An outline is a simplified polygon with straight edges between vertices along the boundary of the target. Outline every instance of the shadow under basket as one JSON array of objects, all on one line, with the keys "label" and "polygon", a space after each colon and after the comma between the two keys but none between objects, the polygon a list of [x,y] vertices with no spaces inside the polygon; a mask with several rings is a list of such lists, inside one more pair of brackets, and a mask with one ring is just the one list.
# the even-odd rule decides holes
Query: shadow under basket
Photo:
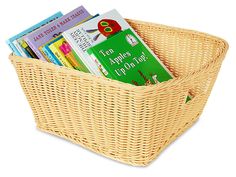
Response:
[{"label": "shadow under basket", "polygon": [[[147,86],[136,86],[82,72],[64,67],[57,66],[53,64],[33,59],[24,58],[12,55],[9,57],[15,68],[19,78],[22,87],[33,111],[37,127],[41,130],[62,137],[82,146],[95,152],[124,163],[136,166],[145,166],[158,156],[163,149],[180,135],[194,123],[202,112],[212,89],[222,62],[228,48],[227,42],[219,38],[203,33],[144,22],[131,20],[127,20],[128,22],[175,76],[176,78],[159,84]],[[189,93],[192,95],[192,99],[186,103],[186,98]]]}]

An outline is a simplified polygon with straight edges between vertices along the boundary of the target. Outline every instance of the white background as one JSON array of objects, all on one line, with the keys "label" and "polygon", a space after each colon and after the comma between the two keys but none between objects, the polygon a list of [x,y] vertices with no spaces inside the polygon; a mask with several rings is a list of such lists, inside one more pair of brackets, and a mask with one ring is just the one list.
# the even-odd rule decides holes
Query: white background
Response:
[{"label": "white background", "polygon": [[[227,0],[221,1],[199,0],[195,1],[185,0],[164,0],[160,1],[156,0],[152,1],[146,0],[135,1],[123,0],[109,0],[104,1],[84,0],[51,1],[47,0],[34,1],[26,0],[4,0],[4,5],[1,1],[0,12],[0,49],[1,53],[0,66],[0,177],[32,176],[36,177],[53,176],[62,177],[60,176],[81,177],[87,176],[118,177],[153,177],[157,176],[164,177],[176,176],[174,177],[224,176],[231,177],[236,176],[236,106],[235,102],[236,96],[235,78],[236,74],[236,28],[235,24],[236,8],[232,1]],[[91,14],[103,13],[111,9],[115,8],[125,17],[196,30],[206,32],[223,38],[227,40],[230,47],[206,107],[198,122],[189,130],[173,143],[152,163],[147,167],[133,167],[116,162],[91,152],[81,147],[51,135],[40,132],[36,129],[31,110],[20,86],[15,72],[8,59],[10,51],[5,43],[6,39],[32,25],[59,10],[66,13],[75,8],[82,4],[89,10]]]}]

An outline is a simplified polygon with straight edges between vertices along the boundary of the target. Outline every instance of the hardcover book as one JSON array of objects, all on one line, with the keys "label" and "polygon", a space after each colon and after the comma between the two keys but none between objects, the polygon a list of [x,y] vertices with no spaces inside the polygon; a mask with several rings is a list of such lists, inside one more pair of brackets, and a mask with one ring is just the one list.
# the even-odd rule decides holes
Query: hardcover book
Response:
[{"label": "hardcover book", "polygon": [[27,51],[28,54],[33,58],[34,58],[38,59],[37,55],[36,55],[24,40],[19,39],[19,43],[24,50]]},{"label": "hardcover book", "polygon": [[152,55],[155,56],[156,60],[160,61],[148,47],[142,40],[135,32],[131,27],[122,17],[116,10],[112,10],[108,12],[88,21],[82,24],[68,30],[62,33],[62,34],[74,50],[83,61],[85,65],[91,73],[92,73],[99,76],[99,75],[103,75],[97,65],[90,57],[87,52],[87,49],[99,43],[104,41],[105,40],[109,37],[118,32],[123,30],[130,29],[135,35],[143,44]]},{"label": "hardcover book", "polygon": [[17,38],[16,42],[22,49],[22,51],[28,56],[26,57],[32,58],[30,57],[34,58],[38,58],[37,59],[39,58],[37,56],[29,46],[23,39],[23,37],[22,37],[18,39]]},{"label": "hardcover book", "polygon": [[60,61],[53,53],[50,49],[49,46],[55,42],[62,38],[62,36],[58,36],[58,37],[52,39],[44,45],[40,47],[39,48],[40,52],[43,54],[44,58],[57,65],[62,66],[63,66],[62,62],[60,62]]},{"label": "hardcover book", "polygon": [[[49,45],[50,45],[55,42],[62,38],[62,36],[60,35],[52,39],[45,44],[43,44],[43,45],[39,47],[40,52],[43,54],[44,58],[57,65],[62,66],[64,65],[58,60],[58,59],[52,52],[49,47]],[[68,43],[66,44],[68,44],[66,48],[62,48],[66,50],[62,50],[68,54],[72,54],[67,50],[71,49],[70,50],[73,54],[74,58],[75,56],[77,60],[80,60],[78,56],[71,48]],[[90,16],[84,20],[76,24],[77,25],[78,25],[88,20],[97,16],[99,15],[97,14],[94,16]],[[88,72],[88,70],[82,65],[84,64],[80,62],[82,61],[80,61],[78,62],[82,64],[80,66],[82,66],[79,70],[86,72]]]},{"label": "hardcover book", "polygon": [[59,45],[59,50],[62,52],[65,57],[75,69],[85,72],[89,72],[79,57],[74,51],[69,44],[63,37],[62,39],[57,42],[61,43],[60,47]]},{"label": "hardcover book", "polygon": [[87,49],[94,45],[103,41],[108,37],[99,34],[97,23],[102,19],[105,18],[112,18],[118,21],[124,29],[129,28],[131,28],[130,27],[126,21],[122,18],[116,10],[112,10],[112,11],[96,17],[90,20],[72,28],[62,33],[63,36],[77,54],[89,71],[90,72],[96,75],[101,76],[102,74],[99,70],[96,64],[92,61],[87,53]]},{"label": "hardcover book", "polygon": [[6,42],[9,46],[15,55],[21,56],[32,57],[23,47],[22,49],[20,44],[19,46],[18,39],[19,39],[31,32],[36,30],[37,29],[54,20],[62,16],[63,14],[60,12],[58,12],[49,17],[25,30],[18,34],[8,39]]},{"label": "hardcover book", "polygon": [[74,26],[85,19],[89,17],[90,17],[90,15],[87,11],[82,5],[74,10],[63,16],[46,25],[31,33],[27,35],[23,38],[38,57],[40,59],[45,61],[46,60],[43,56],[41,52],[39,51],[39,47],[46,43],[56,36],[60,35],[62,32]]},{"label": "hardcover book", "polygon": [[[156,59],[155,55],[152,54],[144,44],[131,29],[125,29],[127,30],[119,31],[110,37],[106,40],[88,49],[88,52],[93,60],[96,62],[100,70],[106,77],[139,86],[153,84],[169,80],[169,79],[173,78],[172,74],[168,71],[164,65]],[[119,29],[119,26],[116,28]]]},{"label": "hardcover book", "polygon": [[69,44],[65,40],[61,35],[56,41],[52,41],[52,44],[49,45],[49,48],[53,54],[58,58],[63,65],[68,67],[68,62],[74,68],[81,71],[88,72],[88,70],[84,67],[83,63],[81,63],[79,58],[75,52],[73,50]]},{"label": "hardcover book", "polygon": [[74,68],[71,64],[66,58],[63,53],[59,50],[59,48],[62,44],[61,40],[65,38],[61,37],[60,39],[56,41],[49,45],[49,48],[54,55],[55,55],[62,65],[67,67],[70,68]]}]

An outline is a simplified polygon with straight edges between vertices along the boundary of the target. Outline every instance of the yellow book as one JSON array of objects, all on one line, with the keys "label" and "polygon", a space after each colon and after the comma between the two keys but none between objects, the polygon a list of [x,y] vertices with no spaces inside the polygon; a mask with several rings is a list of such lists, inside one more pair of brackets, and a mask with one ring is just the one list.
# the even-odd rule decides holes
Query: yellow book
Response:
[{"label": "yellow book", "polygon": [[[51,61],[50,60],[43,50],[44,47],[48,44],[55,40],[55,38],[53,38],[50,40],[49,41],[38,48],[39,50],[42,54],[45,59],[50,62],[53,62]],[[58,37],[59,37],[59,36],[58,35]]]},{"label": "yellow book", "polygon": [[49,48],[49,44],[50,45],[61,38],[63,37],[60,35],[52,39],[46,43],[39,47],[39,51],[41,52],[44,57],[44,58],[53,63],[57,65],[62,66],[61,62],[54,56]]},{"label": "yellow book", "polygon": [[69,68],[73,68],[72,69],[74,68],[66,58],[62,51],[61,51],[59,47],[61,46],[63,41],[62,42],[63,38],[55,42],[50,45],[49,44],[49,48],[51,51],[63,65]]}]

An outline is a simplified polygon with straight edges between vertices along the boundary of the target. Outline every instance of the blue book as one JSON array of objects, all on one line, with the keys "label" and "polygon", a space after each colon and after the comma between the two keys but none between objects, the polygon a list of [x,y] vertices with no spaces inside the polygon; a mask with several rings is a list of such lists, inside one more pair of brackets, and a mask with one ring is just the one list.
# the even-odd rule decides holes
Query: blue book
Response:
[{"label": "blue book", "polygon": [[55,42],[61,39],[62,37],[63,36],[58,36],[58,37],[54,39],[48,43],[41,49],[42,51],[49,60],[53,63],[60,66],[64,66],[62,64],[58,59],[53,53],[50,49],[49,46]]},{"label": "blue book", "polygon": [[[22,46],[19,45],[15,46],[17,39],[18,39],[33,31],[34,31],[42,26],[43,26],[48,23],[49,23],[54,20],[64,15],[60,12],[58,12],[56,13],[55,14],[51,16],[46,19],[45,19],[37,24],[34,25],[18,34],[12,37],[7,40],[6,41],[6,42],[15,55],[22,56],[22,51],[23,51],[25,51],[24,48],[18,49],[16,49]],[[19,50],[20,50],[21,50],[20,52]]]}]

